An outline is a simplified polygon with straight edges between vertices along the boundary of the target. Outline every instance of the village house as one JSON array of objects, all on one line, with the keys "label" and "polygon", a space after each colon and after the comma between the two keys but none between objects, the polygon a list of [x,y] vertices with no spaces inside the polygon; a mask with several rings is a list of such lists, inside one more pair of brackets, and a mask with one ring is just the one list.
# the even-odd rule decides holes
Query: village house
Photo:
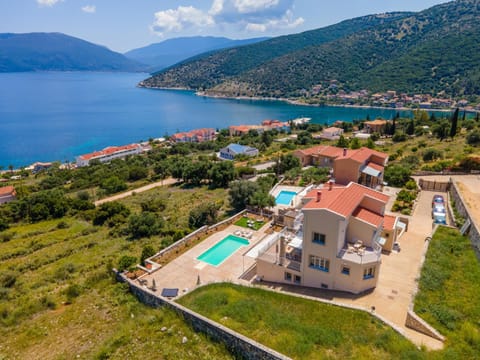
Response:
[{"label": "village house", "polygon": [[221,149],[219,153],[219,158],[223,159],[224,160],[234,160],[235,156],[239,155],[243,155],[251,157],[257,156],[259,152],[258,149],[252,147],[240,145],[238,144],[230,144],[226,147]]},{"label": "village house", "polygon": [[16,198],[16,192],[14,187],[12,186],[3,186],[5,187],[0,187],[0,204],[2,204],[10,202],[15,200]]},{"label": "village house", "polygon": [[211,128],[203,128],[201,129],[196,129],[186,132],[181,132],[174,134],[170,137],[171,141],[179,143],[180,142],[193,142],[198,143],[206,141],[210,141],[215,140],[216,133],[215,129]]},{"label": "village house", "polygon": [[[290,226],[274,238],[263,249],[259,249],[256,259],[257,278],[266,281],[300,285],[308,287],[346,291],[357,294],[375,288],[378,280],[381,264],[382,244],[388,241],[381,237],[386,232],[385,223],[389,221],[389,230],[392,222],[390,218],[386,221],[384,212],[389,196],[361,185],[352,182],[345,186],[330,183],[319,189],[315,189],[306,194],[302,201],[303,205],[295,221],[290,221]],[[297,228],[292,228],[293,224],[297,224]]]},{"label": "village house", "polygon": [[334,127],[329,127],[325,129],[324,129],[319,137],[328,140],[337,140],[339,139],[342,134],[343,136],[344,131],[342,128]]},{"label": "village house", "polygon": [[78,167],[88,166],[92,160],[97,160],[103,163],[111,161],[118,158],[125,158],[126,156],[139,154],[143,152],[143,147],[139,144],[128,144],[130,145],[118,146],[111,146],[106,148],[102,150],[87,154],[81,155],[76,158],[76,163]]},{"label": "village house", "polygon": [[364,132],[371,134],[371,133],[375,133],[384,134],[388,122],[389,121],[380,119],[375,119],[377,120],[370,121],[366,121],[363,123],[364,127]]},{"label": "village house", "polygon": [[303,166],[309,166],[327,167],[332,168],[332,174],[336,183],[345,185],[352,181],[373,188],[383,185],[384,169],[388,161],[388,155],[369,148],[363,147],[359,149],[344,149],[332,146],[319,145],[311,148],[293,151],[293,155],[298,158]]}]

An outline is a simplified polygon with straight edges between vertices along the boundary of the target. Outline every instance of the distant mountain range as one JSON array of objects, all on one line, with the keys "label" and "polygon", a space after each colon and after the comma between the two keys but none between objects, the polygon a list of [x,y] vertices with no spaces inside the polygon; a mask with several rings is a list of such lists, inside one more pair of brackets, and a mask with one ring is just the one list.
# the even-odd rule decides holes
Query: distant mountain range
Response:
[{"label": "distant mountain range", "polygon": [[104,47],[73,37],[59,33],[30,33],[22,34],[2,33],[0,37],[0,72],[45,71],[144,71],[146,67],[136,61],[129,59],[123,55],[112,51]]},{"label": "distant mountain range", "polygon": [[259,42],[269,39],[268,37],[239,40],[234,40],[223,37],[197,36],[195,37],[183,37],[166,40],[162,42],[153,44],[126,52],[124,55],[131,59],[150,66],[152,68],[152,72],[160,70],[199,54],[221,49],[241,46]]},{"label": "distant mountain range", "polygon": [[315,89],[334,85],[336,91],[347,91],[367,89],[373,92],[391,90],[406,92],[441,94],[456,97],[480,94],[480,0],[456,0],[416,13],[391,13],[361,17],[320,29],[293,35],[279,37],[251,45],[219,51],[194,58],[160,72],[142,82],[141,86],[150,87],[185,88],[204,91],[212,95],[233,96],[256,96],[297,98],[313,96]]}]

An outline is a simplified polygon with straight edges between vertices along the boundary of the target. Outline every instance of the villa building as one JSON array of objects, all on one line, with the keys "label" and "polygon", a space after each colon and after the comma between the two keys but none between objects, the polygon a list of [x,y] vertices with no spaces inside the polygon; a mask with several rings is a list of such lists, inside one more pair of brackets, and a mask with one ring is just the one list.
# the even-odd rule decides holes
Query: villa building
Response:
[{"label": "villa building", "polygon": [[139,144],[129,144],[131,145],[118,146],[114,146],[108,147],[102,150],[87,154],[81,155],[76,158],[76,163],[78,167],[88,166],[92,160],[98,160],[103,163],[111,161],[118,158],[125,158],[126,156],[139,154],[143,152],[143,147]]},{"label": "villa building", "polygon": [[3,186],[5,187],[0,187],[0,205],[6,203],[13,201],[16,199],[16,192],[13,186]]},{"label": "villa building", "polygon": [[375,133],[384,134],[388,122],[387,120],[375,119],[377,120],[370,121],[366,121],[362,124],[364,124],[364,132],[371,134],[371,133]]},{"label": "villa building", "polygon": [[196,143],[215,140],[216,133],[215,129],[211,128],[204,128],[202,129],[197,129],[186,132],[182,132],[174,134],[169,138],[174,142],[196,142]]},{"label": "villa building", "polygon": [[229,132],[230,136],[240,136],[246,134],[250,131],[255,131],[260,134],[266,131],[270,131],[274,130],[283,131],[287,132],[290,131],[290,124],[287,122],[281,122],[278,120],[264,120],[261,125],[234,125],[229,127]]},{"label": "villa building", "polygon": [[321,132],[320,138],[330,140],[337,140],[339,139],[342,134],[343,136],[344,131],[342,128],[334,127],[328,127]]},{"label": "villa building", "polygon": [[385,209],[389,196],[364,186],[351,182],[346,187],[331,183],[322,188],[312,190],[303,197],[303,206],[294,221],[289,213],[285,218],[289,220],[286,229],[270,241],[263,249],[257,250],[256,263],[257,277],[263,280],[280,283],[295,284],[310,287],[345,291],[357,294],[376,287],[381,266],[382,244],[387,241],[381,236],[395,224],[388,224],[389,229],[386,229],[386,222],[397,221],[392,217],[386,220]]},{"label": "villa building", "polygon": [[322,145],[302,150],[297,150],[292,154],[298,158],[303,166],[309,166],[328,167],[333,169],[333,177],[336,183],[345,185],[351,182],[355,182],[373,188],[383,185],[383,181],[384,169],[388,161],[388,156],[387,154],[363,147],[359,149],[344,149],[332,146]]},{"label": "villa building", "polygon": [[238,144],[231,144],[226,147],[221,149],[219,153],[219,158],[223,159],[224,160],[234,160],[235,156],[240,155],[244,155],[252,157],[257,156],[259,153],[258,149],[252,147],[240,145]]}]

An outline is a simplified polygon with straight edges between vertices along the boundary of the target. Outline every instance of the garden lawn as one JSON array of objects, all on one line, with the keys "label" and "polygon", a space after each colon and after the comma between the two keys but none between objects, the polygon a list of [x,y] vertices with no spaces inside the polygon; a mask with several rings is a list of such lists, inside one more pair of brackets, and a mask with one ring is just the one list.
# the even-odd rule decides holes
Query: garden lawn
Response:
[{"label": "garden lawn", "polygon": [[[241,227],[250,228],[256,231],[260,229],[265,223],[264,221],[257,221],[253,219],[251,219],[247,217],[243,217],[233,224]],[[248,221],[253,221],[253,223],[251,227],[248,226]]]},{"label": "garden lawn", "polygon": [[470,241],[467,237],[461,236],[458,230],[445,227],[439,227],[431,241],[424,266],[422,270],[419,286],[419,291],[415,300],[415,312],[437,329],[447,338],[445,350],[438,353],[436,358],[443,359],[480,359],[480,266],[473,249]]},{"label": "garden lawn", "polygon": [[271,348],[295,359],[424,359],[426,354],[392,329],[367,313],[269,291],[224,283],[201,287],[177,301],[183,305]]}]

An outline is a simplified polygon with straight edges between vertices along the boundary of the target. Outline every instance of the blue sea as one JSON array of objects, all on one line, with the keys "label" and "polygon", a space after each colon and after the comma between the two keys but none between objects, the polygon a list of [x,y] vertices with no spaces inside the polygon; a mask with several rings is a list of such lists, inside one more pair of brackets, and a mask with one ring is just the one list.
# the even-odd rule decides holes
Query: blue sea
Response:
[{"label": "blue sea", "polygon": [[300,117],[310,117],[314,123],[326,124],[339,120],[349,121],[360,119],[381,117],[390,118],[395,114],[395,110],[385,109],[368,109],[333,107],[316,107],[293,105],[277,101],[236,100],[200,97],[189,91],[145,89],[135,87],[137,83],[146,78],[149,74],[135,73],[44,72],[40,73],[0,73],[0,166],[6,168],[10,165],[16,167],[25,166],[37,161],[73,161],[76,156],[112,145],[121,145],[202,127],[225,128],[231,125],[246,124],[257,124],[266,119],[276,119],[284,121]]}]

